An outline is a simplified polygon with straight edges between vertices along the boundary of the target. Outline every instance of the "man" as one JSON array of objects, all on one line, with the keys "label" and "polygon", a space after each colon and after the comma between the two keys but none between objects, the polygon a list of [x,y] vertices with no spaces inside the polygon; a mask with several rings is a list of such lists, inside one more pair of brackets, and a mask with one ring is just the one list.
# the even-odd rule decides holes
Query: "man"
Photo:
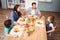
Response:
[{"label": "man", "polygon": [[37,9],[35,1],[34,3],[33,1],[32,6],[30,9],[29,7],[27,11],[30,16],[31,14],[34,15],[41,14],[39,10]]}]

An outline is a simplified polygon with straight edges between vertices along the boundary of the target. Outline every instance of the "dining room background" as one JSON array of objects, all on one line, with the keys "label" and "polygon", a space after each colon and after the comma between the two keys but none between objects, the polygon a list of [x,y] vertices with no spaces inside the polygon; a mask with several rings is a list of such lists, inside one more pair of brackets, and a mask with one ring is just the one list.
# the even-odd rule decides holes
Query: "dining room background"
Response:
[{"label": "dining room background", "polygon": [[51,11],[56,12],[60,12],[60,0],[1,0],[1,4],[3,9],[13,8],[15,4],[22,4],[22,7],[23,5],[26,9],[31,6],[31,2],[36,1],[37,3],[37,8],[38,6],[39,10],[44,11]]},{"label": "dining room background", "polygon": [[38,8],[41,12],[43,16],[45,16],[46,19],[49,15],[52,15],[56,17],[56,29],[54,33],[51,35],[53,36],[48,39],[51,40],[60,40],[60,0],[37,0],[39,1],[35,0],[0,0],[0,40],[3,40],[4,38],[4,26],[5,28],[4,23],[5,19],[6,21],[6,16],[9,16],[12,8],[13,8],[15,4],[19,4],[20,6],[20,4],[26,9],[29,7],[31,7],[31,4],[33,1],[37,3],[37,6]]}]

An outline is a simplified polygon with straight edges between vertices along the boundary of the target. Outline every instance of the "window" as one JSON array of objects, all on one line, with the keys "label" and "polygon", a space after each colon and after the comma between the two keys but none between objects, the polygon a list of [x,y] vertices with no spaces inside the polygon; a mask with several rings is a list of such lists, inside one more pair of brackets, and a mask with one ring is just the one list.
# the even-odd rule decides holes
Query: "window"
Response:
[{"label": "window", "polygon": [[45,2],[51,2],[53,0],[40,0],[38,1]]}]

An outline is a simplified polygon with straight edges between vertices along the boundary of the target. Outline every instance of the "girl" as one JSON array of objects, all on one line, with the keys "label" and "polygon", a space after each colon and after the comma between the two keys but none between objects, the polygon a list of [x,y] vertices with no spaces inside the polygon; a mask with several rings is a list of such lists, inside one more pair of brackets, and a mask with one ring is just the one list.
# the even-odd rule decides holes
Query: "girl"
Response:
[{"label": "girl", "polygon": [[48,24],[47,22],[46,27],[47,35],[51,36],[51,33],[55,31],[55,24],[54,20],[55,22],[55,17],[54,16],[50,16],[47,18]]}]

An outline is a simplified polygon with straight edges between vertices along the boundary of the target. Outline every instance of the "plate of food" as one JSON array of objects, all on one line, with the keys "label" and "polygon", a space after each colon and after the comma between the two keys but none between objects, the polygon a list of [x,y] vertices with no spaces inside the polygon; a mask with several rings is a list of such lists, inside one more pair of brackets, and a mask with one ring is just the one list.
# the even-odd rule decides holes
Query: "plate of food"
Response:
[{"label": "plate of food", "polygon": [[44,27],[44,22],[41,20],[36,20],[36,22],[35,26],[38,27]]},{"label": "plate of food", "polygon": [[15,36],[21,36],[23,31],[22,28],[23,27],[14,26],[14,28],[12,28],[11,32],[10,30],[10,35]]}]

